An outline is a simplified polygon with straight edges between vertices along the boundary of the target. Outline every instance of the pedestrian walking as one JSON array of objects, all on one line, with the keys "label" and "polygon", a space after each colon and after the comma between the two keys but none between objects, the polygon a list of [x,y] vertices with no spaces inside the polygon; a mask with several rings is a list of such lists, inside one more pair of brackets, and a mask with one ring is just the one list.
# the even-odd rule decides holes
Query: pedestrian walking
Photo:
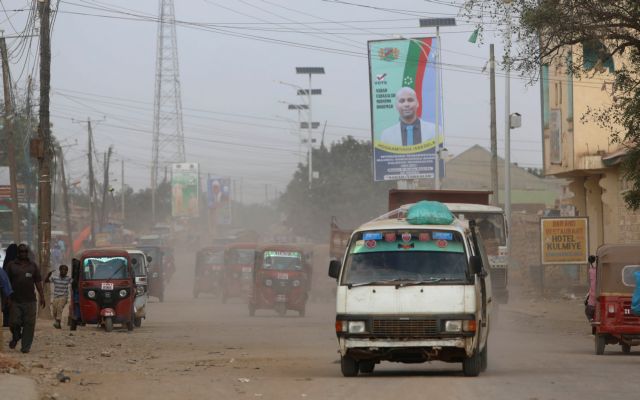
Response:
[{"label": "pedestrian walking", "polygon": [[[11,301],[10,297],[13,291],[10,282],[6,273],[4,269],[0,269],[0,298],[3,305],[7,304],[7,307],[10,307]],[[3,327],[0,327],[0,352],[2,352],[3,348],[4,341],[3,336]]]},{"label": "pedestrian walking", "polygon": [[17,252],[17,259],[10,262],[7,266],[7,273],[13,290],[10,313],[10,326],[12,334],[12,339],[9,344],[10,349],[14,349],[21,340],[21,349],[22,353],[27,353],[30,351],[34,336],[37,310],[37,302],[35,291],[37,289],[40,306],[44,308],[46,304],[44,297],[41,275],[37,265],[29,259],[29,247],[25,244],[19,244]]},{"label": "pedestrian walking", "polygon": [[[8,264],[17,258],[17,250],[18,246],[14,243],[11,243],[7,248],[5,252],[5,257],[3,261],[3,265],[2,268],[6,274]],[[2,312],[3,314],[2,327],[9,327],[9,322],[10,308],[8,302],[2,302]]]},{"label": "pedestrian walking", "polygon": [[72,279],[68,274],[69,269],[67,265],[60,265],[58,273],[54,275],[52,270],[45,279],[45,283],[53,283],[53,294],[52,309],[53,317],[55,321],[53,325],[56,329],[61,329],[61,322],[62,314],[69,298],[69,289]]}]

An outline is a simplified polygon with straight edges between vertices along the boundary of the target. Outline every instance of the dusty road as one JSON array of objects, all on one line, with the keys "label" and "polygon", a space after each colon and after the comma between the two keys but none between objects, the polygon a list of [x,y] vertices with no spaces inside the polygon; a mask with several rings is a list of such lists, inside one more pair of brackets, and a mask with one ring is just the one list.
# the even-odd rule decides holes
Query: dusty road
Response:
[{"label": "dusty road", "polygon": [[[460,365],[439,363],[411,365],[382,363],[373,375],[347,379],[341,377],[335,345],[333,304],[310,304],[306,319],[291,315],[282,319],[274,313],[263,311],[253,318],[249,317],[246,305],[239,299],[223,306],[217,298],[205,296],[197,300],[190,298],[192,279],[190,262],[188,272],[171,282],[165,303],[151,302],[143,327],[131,333],[121,329],[108,334],[94,327],[84,327],[75,332],[54,330],[41,321],[32,354],[10,353],[28,368],[23,374],[36,380],[42,398],[77,399],[252,399],[386,399],[400,396],[404,398],[469,399],[637,399],[637,375],[640,364],[640,351],[635,349],[631,355],[622,355],[618,347],[608,346],[605,356],[593,356],[593,342],[583,318],[580,300],[533,303],[522,300],[501,308],[498,323],[490,339],[490,362],[488,371],[477,378],[463,378]],[[55,376],[61,369],[71,380],[67,383],[57,383]]]}]

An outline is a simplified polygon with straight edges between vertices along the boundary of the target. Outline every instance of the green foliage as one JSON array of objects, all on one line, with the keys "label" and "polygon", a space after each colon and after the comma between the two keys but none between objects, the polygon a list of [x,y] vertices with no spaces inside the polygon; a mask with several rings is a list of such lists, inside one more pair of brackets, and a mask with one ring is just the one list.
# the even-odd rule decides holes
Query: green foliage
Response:
[{"label": "green foliage", "polygon": [[279,203],[279,208],[286,216],[285,223],[296,234],[318,240],[328,240],[331,220],[333,216],[337,217],[339,225],[346,228],[354,227],[385,212],[387,208],[387,193],[394,183],[374,183],[372,173],[372,151],[370,142],[358,141],[352,137],[346,137],[341,142],[332,144],[330,148],[322,147],[313,152],[313,169],[319,173],[319,178],[313,180],[313,186],[308,188],[308,166],[300,164]]},{"label": "green foliage", "polygon": [[[628,207],[634,210],[640,209],[640,174],[638,170],[640,159],[640,0],[512,0],[510,12],[502,0],[465,0],[465,13],[468,18],[479,23],[480,29],[487,16],[502,27],[508,26],[509,13],[520,21],[511,25],[511,32],[519,41],[512,58],[506,60],[512,67],[533,80],[537,79],[541,64],[561,64],[576,77],[586,76],[592,78],[614,66],[614,85],[605,85],[605,89],[611,86],[612,105],[602,108],[590,109],[580,118],[598,124],[606,132],[611,132],[611,142],[619,143],[627,149],[627,155],[621,169],[632,188],[623,195]],[[566,63],[568,46],[574,46],[576,62]],[[613,65],[614,55],[625,61]]]}]

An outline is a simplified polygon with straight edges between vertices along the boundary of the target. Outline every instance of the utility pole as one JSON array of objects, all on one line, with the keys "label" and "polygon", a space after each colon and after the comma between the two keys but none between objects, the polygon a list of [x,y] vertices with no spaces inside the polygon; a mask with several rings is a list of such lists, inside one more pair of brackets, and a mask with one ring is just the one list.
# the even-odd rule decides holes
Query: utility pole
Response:
[{"label": "utility pole", "polygon": [[[511,230],[512,226],[511,203],[511,187],[510,136],[511,132],[510,103],[510,74],[511,30],[512,25],[511,20],[511,0],[503,0],[506,5],[507,19],[506,55],[505,76],[505,148],[504,171],[504,206],[507,222],[507,229]],[[507,242],[508,260],[511,261],[511,233],[507,237]]]},{"label": "utility pole", "polygon": [[499,201],[498,170],[497,157],[497,132],[496,109],[495,71],[495,67],[494,44],[490,44],[490,106],[491,109],[490,114],[490,135],[491,157],[491,162],[490,166],[491,170],[491,189],[493,193],[491,200],[491,204],[498,207]]},{"label": "utility pole", "polygon": [[104,167],[103,188],[101,208],[100,220],[100,224],[101,232],[104,227],[107,221],[107,194],[109,191],[109,168],[110,160],[112,152],[112,147],[110,146],[105,154],[104,159]]},{"label": "utility pole", "polygon": [[39,8],[40,20],[40,90],[39,121],[37,149],[36,153],[39,159],[38,189],[38,220],[39,260],[40,267],[43,274],[48,271],[50,264],[51,216],[51,175],[50,177],[52,150],[51,146],[50,117],[49,109],[50,103],[51,54],[50,39],[50,0],[42,0],[37,2]]},{"label": "utility pole", "polygon": [[312,90],[312,75],[317,74],[324,74],[325,72],[324,67],[296,67],[296,74],[308,74],[308,78],[309,86],[307,90],[299,90],[297,94],[308,94],[308,99],[307,103],[308,107],[308,125],[307,127],[308,131],[307,135],[308,157],[308,180],[309,188],[312,188],[313,171],[312,152],[313,148],[312,143],[312,131],[314,126],[312,116],[312,94],[321,94],[321,90]]},{"label": "utility pole", "polygon": [[123,227],[124,229],[125,213],[125,174],[124,159],[122,159],[121,162],[121,211]]},{"label": "utility pole", "polygon": [[7,52],[6,41],[4,37],[0,37],[0,52],[2,60],[3,85],[4,89],[4,106],[5,110],[4,117],[4,125],[7,136],[8,160],[9,164],[12,211],[12,218],[13,238],[15,243],[21,243],[21,221],[19,207],[17,184],[17,167],[15,155],[16,151],[14,135],[14,125],[13,127],[14,113],[12,99],[11,80]]},{"label": "utility pole", "polygon": [[25,183],[25,196],[29,205],[29,210],[27,214],[27,243],[32,244],[35,235],[31,205],[31,202],[33,190],[33,171],[31,162],[31,158],[28,151],[28,143],[30,142],[32,134],[32,111],[31,107],[32,87],[32,77],[28,76],[28,85],[26,103],[26,111],[27,119],[25,139],[23,152],[24,156],[26,169],[25,176],[26,176]]},{"label": "utility pole", "polygon": [[91,247],[95,246],[96,225],[95,216],[95,186],[93,166],[93,139],[91,122],[90,118],[87,119],[88,129],[88,157],[89,179],[90,212],[91,240],[90,238]]},{"label": "utility pole", "polygon": [[70,211],[70,207],[68,193],[68,189],[65,171],[64,164],[64,156],[61,148],[59,145],[58,150],[58,156],[60,167],[60,171],[63,189],[63,200],[65,212],[66,226],[67,233],[69,242],[69,251],[70,255],[73,255],[73,236],[71,220]]}]

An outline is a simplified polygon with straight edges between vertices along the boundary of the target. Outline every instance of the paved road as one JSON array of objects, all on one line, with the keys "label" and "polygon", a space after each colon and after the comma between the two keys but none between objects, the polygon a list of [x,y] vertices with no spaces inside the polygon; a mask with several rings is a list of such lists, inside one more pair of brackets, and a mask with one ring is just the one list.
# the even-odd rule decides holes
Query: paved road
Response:
[{"label": "paved road", "polygon": [[[32,354],[26,356],[18,355],[30,369],[28,374],[37,381],[43,395],[57,394],[60,399],[83,399],[89,397],[100,399],[135,399],[146,398],[169,399],[384,399],[392,398],[483,399],[638,399],[637,378],[640,362],[640,351],[634,349],[632,355],[622,355],[618,347],[608,347],[605,356],[593,356],[593,342],[583,319],[579,300],[533,303],[524,301],[501,308],[497,325],[490,338],[490,362],[488,371],[477,378],[464,378],[459,364],[434,363],[413,365],[382,363],[373,375],[344,379],[340,373],[334,333],[334,309],[332,304],[310,304],[306,319],[295,316],[277,317],[275,312],[259,311],[256,317],[249,317],[246,305],[239,299],[224,305],[216,298],[204,296],[196,300],[190,299],[192,276],[184,275],[170,285],[166,302],[149,304],[149,317],[141,328],[131,333],[121,330],[107,334],[94,327],[84,327],[71,336],[69,331],[57,331],[41,324]],[[61,369],[72,379],[69,383],[55,384],[54,375]]]}]

